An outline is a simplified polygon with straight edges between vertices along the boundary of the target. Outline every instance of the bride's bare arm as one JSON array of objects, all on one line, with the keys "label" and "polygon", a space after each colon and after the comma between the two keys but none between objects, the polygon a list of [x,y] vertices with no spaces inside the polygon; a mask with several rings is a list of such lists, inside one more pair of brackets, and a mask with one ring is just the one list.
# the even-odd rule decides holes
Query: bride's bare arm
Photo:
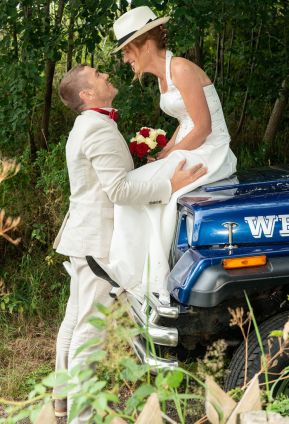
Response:
[{"label": "bride's bare arm", "polygon": [[200,74],[196,70],[196,65],[195,65],[183,58],[173,58],[171,69],[172,75],[172,79],[175,85],[179,89],[185,104],[186,108],[194,123],[194,128],[176,145],[174,144],[169,146],[169,148],[159,154],[158,159],[166,156],[174,150],[192,150],[200,147],[211,132],[211,118],[208,106],[203,89],[203,85],[210,84],[210,81],[204,72],[199,68]]},{"label": "bride's bare arm", "polygon": [[163,150],[167,150],[171,148],[175,145],[175,141],[180,127],[178,126],[174,132],[173,136],[171,138],[167,144],[164,148]]}]

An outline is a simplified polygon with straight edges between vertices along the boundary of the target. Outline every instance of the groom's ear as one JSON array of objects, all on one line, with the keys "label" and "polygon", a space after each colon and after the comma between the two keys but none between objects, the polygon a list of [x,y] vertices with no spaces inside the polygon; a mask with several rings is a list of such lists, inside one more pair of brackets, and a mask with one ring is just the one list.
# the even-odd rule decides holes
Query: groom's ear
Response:
[{"label": "groom's ear", "polygon": [[84,89],[79,92],[79,96],[82,101],[90,100],[92,96],[92,94],[91,90],[87,89]]}]

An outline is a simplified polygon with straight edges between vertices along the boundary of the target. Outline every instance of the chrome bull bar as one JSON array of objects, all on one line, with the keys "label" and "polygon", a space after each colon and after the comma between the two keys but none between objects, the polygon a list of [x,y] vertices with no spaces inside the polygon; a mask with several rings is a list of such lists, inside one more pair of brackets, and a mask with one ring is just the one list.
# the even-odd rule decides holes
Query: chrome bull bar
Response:
[{"label": "chrome bull bar", "polygon": [[178,342],[178,330],[174,327],[166,327],[158,324],[160,317],[163,316],[175,319],[178,315],[178,309],[173,307],[161,305],[155,296],[146,297],[143,304],[134,296],[129,293],[125,294],[131,317],[140,327],[142,331],[141,334],[143,338],[150,340],[154,343],[159,345],[173,347],[177,346]]},{"label": "chrome bull bar", "polygon": [[146,297],[143,303],[131,294],[126,292],[120,298],[122,302],[125,302],[129,309],[128,311],[132,319],[141,327],[141,333],[137,336],[131,339],[131,345],[141,363],[149,365],[151,373],[155,373],[159,370],[165,369],[168,370],[178,368],[178,361],[174,359],[166,359],[158,356],[153,352],[151,350],[151,343],[159,345],[175,347],[178,343],[178,330],[173,327],[166,327],[156,324],[161,317],[176,319],[179,314],[178,308],[162,305],[155,296]]},{"label": "chrome bull bar", "polygon": [[150,352],[147,348],[146,341],[142,337],[138,336],[131,340],[133,348],[137,356],[143,365],[144,364],[151,366],[151,372],[153,373],[158,370],[165,369],[174,369],[178,366],[178,362],[175,360],[166,359],[158,357]]},{"label": "chrome bull bar", "polygon": [[[160,317],[175,319],[179,317],[179,311],[178,307],[172,307],[169,305],[162,305],[155,296],[146,297],[143,303],[139,301],[132,295],[127,292],[123,292],[119,297],[119,300],[127,305],[130,314],[132,318],[142,328],[142,335],[139,335],[131,339],[131,345],[141,363],[149,365],[151,369],[150,371],[153,373],[161,369],[173,369],[178,367],[178,362],[172,359],[172,360],[159,357],[149,351],[150,342],[161,345],[168,346],[176,346],[178,343],[178,329],[156,325]],[[71,276],[72,272],[70,262],[66,261],[63,264],[66,271]],[[146,335],[149,335],[150,340],[146,340]]]}]

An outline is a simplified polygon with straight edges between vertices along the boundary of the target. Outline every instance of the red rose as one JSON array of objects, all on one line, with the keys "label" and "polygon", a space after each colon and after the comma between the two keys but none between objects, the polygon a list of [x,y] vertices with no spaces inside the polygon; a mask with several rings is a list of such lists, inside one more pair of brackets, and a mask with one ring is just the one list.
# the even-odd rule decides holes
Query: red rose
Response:
[{"label": "red rose", "polygon": [[145,143],[139,143],[138,145],[137,143],[136,150],[136,155],[141,159],[147,154],[149,150],[150,150],[148,145]]},{"label": "red rose", "polygon": [[129,149],[132,155],[136,154],[136,152],[137,142],[135,141],[131,142],[130,141],[129,148]]},{"label": "red rose", "polygon": [[165,135],[161,134],[159,134],[156,138],[157,143],[159,147],[164,147],[167,143],[167,139]]},{"label": "red rose", "polygon": [[150,129],[145,127],[143,128],[141,128],[140,132],[139,130],[140,135],[141,135],[146,138],[147,137],[149,137],[150,133]]}]

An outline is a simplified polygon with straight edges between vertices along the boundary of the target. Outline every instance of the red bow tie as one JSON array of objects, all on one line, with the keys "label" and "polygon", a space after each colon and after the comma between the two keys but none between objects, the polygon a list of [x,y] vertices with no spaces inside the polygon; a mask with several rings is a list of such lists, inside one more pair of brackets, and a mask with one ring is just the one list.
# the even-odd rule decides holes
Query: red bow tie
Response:
[{"label": "red bow tie", "polygon": [[118,117],[118,111],[115,109],[113,109],[110,111],[104,109],[98,108],[92,108],[89,110],[91,110],[104,114],[108,116],[115,121],[117,121]]}]

